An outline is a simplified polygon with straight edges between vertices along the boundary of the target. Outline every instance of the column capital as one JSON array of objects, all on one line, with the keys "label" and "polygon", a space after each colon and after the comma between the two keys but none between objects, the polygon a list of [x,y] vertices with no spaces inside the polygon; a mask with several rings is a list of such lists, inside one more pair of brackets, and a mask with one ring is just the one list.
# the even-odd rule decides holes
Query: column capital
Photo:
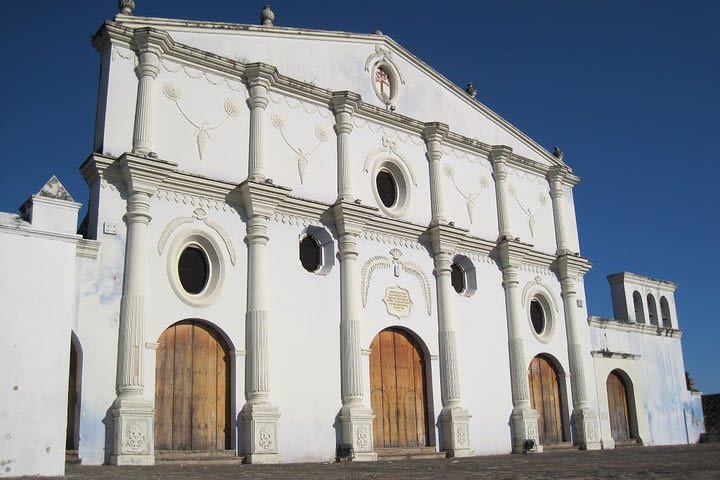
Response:
[{"label": "column capital", "polygon": [[510,159],[513,153],[513,148],[505,145],[493,145],[490,151],[489,158],[495,170],[496,164],[506,164]]},{"label": "column capital", "polygon": [[331,96],[330,103],[330,107],[336,116],[341,113],[345,113],[353,115],[362,102],[361,96],[353,92],[347,91],[334,91]]},{"label": "column capital", "polygon": [[138,54],[147,53],[152,53],[160,57],[164,53],[170,51],[174,43],[170,36],[165,32],[149,27],[146,27],[134,30],[133,39],[133,43]]},{"label": "column capital", "polygon": [[177,164],[146,156],[142,156],[129,153],[125,153],[118,159],[129,194],[130,193],[144,193],[151,196],[155,194],[160,184],[177,169]]},{"label": "column capital", "polygon": [[527,255],[531,252],[532,246],[528,244],[519,241],[506,238],[502,238],[498,243],[496,250],[497,257],[503,270],[510,268],[516,268],[520,266]]},{"label": "column capital", "polygon": [[430,150],[431,144],[434,148],[438,145],[431,142],[443,142],[447,137],[449,133],[449,128],[446,124],[438,122],[432,122],[426,123],[422,135],[424,140],[428,146],[428,150]]},{"label": "column capital", "polygon": [[567,166],[563,165],[557,165],[549,168],[546,174],[546,179],[550,182],[552,187],[552,182],[563,182],[570,174],[570,170]]},{"label": "column capital", "polygon": [[581,277],[585,275],[592,267],[592,266],[588,259],[575,253],[567,253],[567,252],[557,256],[556,267],[561,279]]},{"label": "column capital", "polygon": [[276,208],[285,201],[291,190],[290,188],[280,186],[269,183],[269,180],[262,182],[258,182],[250,180],[246,180],[239,185],[238,188],[247,217],[262,216],[268,218],[274,214]]},{"label": "column capital", "polygon": [[275,67],[262,63],[250,63],[245,65],[245,82],[249,89],[251,89],[251,97],[252,95],[252,87],[259,87],[267,89],[274,85],[277,81],[278,73]]},{"label": "column capital", "polygon": [[467,236],[469,231],[469,230],[445,224],[436,224],[428,229],[428,233],[430,238],[433,251],[433,255],[437,255],[443,253],[452,254]]},{"label": "column capital", "polygon": [[337,201],[331,208],[338,233],[340,236],[349,235],[358,235],[363,232],[364,228],[369,222],[373,220],[375,214],[378,210],[377,208],[346,201]]}]

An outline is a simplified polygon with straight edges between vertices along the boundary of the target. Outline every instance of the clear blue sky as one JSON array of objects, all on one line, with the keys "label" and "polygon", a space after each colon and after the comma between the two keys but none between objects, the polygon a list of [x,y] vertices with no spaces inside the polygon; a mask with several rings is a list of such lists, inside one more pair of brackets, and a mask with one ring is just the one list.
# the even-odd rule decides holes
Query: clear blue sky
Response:
[{"label": "clear blue sky", "polygon": [[[575,193],[582,251],[595,266],[585,278],[590,314],[612,316],[607,274],[625,270],[679,282],[676,296],[687,369],[705,393],[720,392],[720,374],[717,350],[720,337],[720,265],[718,247],[720,232],[720,159],[717,151],[720,134],[720,1],[566,1],[540,0],[427,2],[368,0],[364,2],[308,1],[274,1],[277,25],[361,32],[383,31],[457,84],[476,83],[480,100],[549,149],[560,144],[570,165],[583,179]],[[99,66],[90,38],[104,20],[116,14],[116,0],[2,2],[3,18],[0,32],[2,112],[0,119],[0,151],[4,169],[0,179],[0,211],[13,211],[55,173],[78,201],[87,202],[87,189],[77,169],[91,150]],[[136,0],[136,15],[257,23],[263,2],[228,0]]]}]

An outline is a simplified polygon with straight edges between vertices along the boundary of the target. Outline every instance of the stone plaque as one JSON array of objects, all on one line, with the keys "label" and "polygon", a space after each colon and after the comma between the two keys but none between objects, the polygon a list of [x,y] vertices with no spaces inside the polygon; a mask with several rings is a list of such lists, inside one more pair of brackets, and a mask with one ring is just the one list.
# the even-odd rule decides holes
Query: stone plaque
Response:
[{"label": "stone plaque", "polygon": [[386,288],[385,296],[383,299],[389,314],[398,318],[399,319],[410,316],[412,301],[408,290],[398,286]]}]

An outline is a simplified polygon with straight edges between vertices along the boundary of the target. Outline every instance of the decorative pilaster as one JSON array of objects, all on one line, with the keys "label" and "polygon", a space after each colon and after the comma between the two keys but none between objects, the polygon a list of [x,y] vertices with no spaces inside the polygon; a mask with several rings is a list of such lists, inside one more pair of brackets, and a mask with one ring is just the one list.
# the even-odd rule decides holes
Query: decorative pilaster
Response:
[{"label": "decorative pilaster", "polygon": [[563,180],[568,171],[567,167],[556,166],[549,169],[547,177],[550,187],[550,193],[552,204],[557,250],[556,255],[562,255],[569,252],[569,250],[566,233],[564,217],[563,190],[562,191]]},{"label": "decorative pilaster", "polygon": [[352,184],[350,148],[350,134],[353,129],[352,117],[357,106],[361,101],[360,96],[354,93],[346,91],[334,92],[331,100],[332,104],[332,108],[335,114],[335,130],[337,137],[337,188],[338,194],[337,201],[342,202],[350,202],[354,200]]},{"label": "decorative pilaster", "polygon": [[438,224],[431,227],[429,231],[433,250],[436,284],[438,311],[439,351],[442,410],[439,417],[440,449],[450,457],[461,457],[471,455],[469,436],[469,422],[471,415],[462,406],[459,379],[456,336],[452,300],[451,271],[452,253],[467,234],[467,230]]},{"label": "decorative pilaster", "polygon": [[277,73],[274,68],[264,64],[255,63],[246,65],[245,78],[249,94],[247,102],[250,109],[248,179],[255,182],[263,182],[267,177],[267,172],[265,162],[264,133],[265,118],[265,111],[269,102],[268,89],[274,82]]},{"label": "decorative pilaster", "polygon": [[428,123],[422,135],[426,144],[426,157],[429,163],[431,211],[432,215],[431,225],[435,225],[441,223],[446,223],[444,208],[444,196],[442,178],[442,171],[441,167],[442,153],[441,145],[449,131],[448,126],[441,123]]},{"label": "decorative pilaster", "polygon": [[376,209],[347,202],[339,201],[332,207],[339,236],[339,245],[338,257],[340,264],[341,290],[340,344],[341,358],[341,394],[343,406],[340,411],[341,438],[340,443],[353,445],[354,459],[360,461],[370,461],[377,460],[377,454],[373,452],[373,422],[374,416],[363,393],[362,356],[360,337],[360,278],[357,263],[358,252],[357,239],[367,221]]},{"label": "decorative pilaster", "polygon": [[153,129],[153,102],[154,84],[159,72],[160,59],[164,48],[166,48],[168,40],[166,35],[146,28],[137,30],[133,38],[137,50],[138,64],[135,69],[138,81],[133,134],[133,153],[140,155],[147,155],[152,151]]},{"label": "decorative pilaster", "polygon": [[497,212],[498,220],[499,240],[506,238],[512,238],[509,211],[509,203],[510,201],[506,183],[507,175],[507,164],[512,153],[512,148],[502,145],[498,146],[493,146],[490,153],[490,159],[492,164],[495,187]]},{"label": "decorative pilaster", "polygon": [[154,465],[153,432],[153,401],[145,399],[142,358],[145,340],[144,331],[144,306],[146,294],[146,253],[149,249],[147,237],[148,225],[151,219],[150,210],[150,199],[162,182],[178,165],[159,160],[125,154],[119,160],[128,190],[126,218],[127,228],[123,290],[121,299],[119,327],[116,388],[117,394],[112,410],[114,427],[111,463],[119,465]]},{"label": "decorative pilaster", "polygon": [[269,334],[268,283],[265,275],[268,268],[266,263],[268,236],[268,222],[276,207],[287,197],[289,190],[278,186],[248,181],[242,183],[239,188],[247,218],[245,242],[248,248],[247,301],[245,320],[246,324],[245,345],[246,354],[245,371],[245,394],[246,402],[241,413],[244,431],[244,444],[241,449],[248,463],[277,463],[279,459],[277,444],[277,423],[280,415],[277,407],[270,403],[269,374],[269,359],[268,338]]},{"label": "decorative pilaster", "polygon": [[521,295],[518,278],[518,268],[528,251],[529,245],[504,239],[498,245],[499,258],[502,268],[505,297],[508,338],[509,360],[511,379],[513,410],[511,415],[512,435],[512,453],[523,453],[525,441],[531,439],[535,441],[539,451],[542,451],[542,446],[538,444],[538,414],[531,406],[528,375],[528,368],[524,350],[524,343],[521,333],[525,315],[522,306]]},{"label": "decorative pilaster", "polygon": [[588,388],[585,367],[583,357],[586,350],[582,346],[590,343],[583,336],[585,323],[578,314],[576,278],[582,277],[590,268],[589,262],[584,258],[567,253],[558,256],[557,266],[561,284],[566,326],[570,373],[573,402],[572,422],[574,437],[574,443],[582,449],[593,450],[601,449],[601,445],[597,429],[597,413],[590,408],[587,392]]}]

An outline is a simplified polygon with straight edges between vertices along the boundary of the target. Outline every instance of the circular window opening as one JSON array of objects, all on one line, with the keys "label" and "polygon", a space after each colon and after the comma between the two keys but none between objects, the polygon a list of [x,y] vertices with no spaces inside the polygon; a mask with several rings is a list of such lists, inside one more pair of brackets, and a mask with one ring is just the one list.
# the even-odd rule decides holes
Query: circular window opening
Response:
[{"label": "circular window opening", "polygon": [[397,200],[397,187],[395,179],[389,171],[385,170],[381,170],[377,175],[376,182],[377,191],[381,201],[385,207],[390,208],[396,204]]},{"label": "circular window opening", "polygon": [[319,242],[311,235],[307,235],[299,242],[299,257],[303,268],[309,272],[313,273],[319,270],[322,262],[322,250]]},{"label": "circular window opening", "polygon": [[538,335],[542,335],[545,329],[546,323],[544,310],[540,301],[536,300],[532,300],[530,306],[530,314],[531,322],[535,331]]},{"label": "circular window opening", "polygon": [[194,294],[199,294],[204,290],[208,282],[210,270],[208,260],[204,251],[199,247],[195,245],[191,245],[183,250],[178,261],[178,274],[181,285],[187,293]]},{"label": "circular window opening", "polygon": [[457,293],[461,294],[465,291],[466,287],[465,282],[465,274],[463,270],[457,263],[453,262],[451,265],[451,283],[454,289]]}]

